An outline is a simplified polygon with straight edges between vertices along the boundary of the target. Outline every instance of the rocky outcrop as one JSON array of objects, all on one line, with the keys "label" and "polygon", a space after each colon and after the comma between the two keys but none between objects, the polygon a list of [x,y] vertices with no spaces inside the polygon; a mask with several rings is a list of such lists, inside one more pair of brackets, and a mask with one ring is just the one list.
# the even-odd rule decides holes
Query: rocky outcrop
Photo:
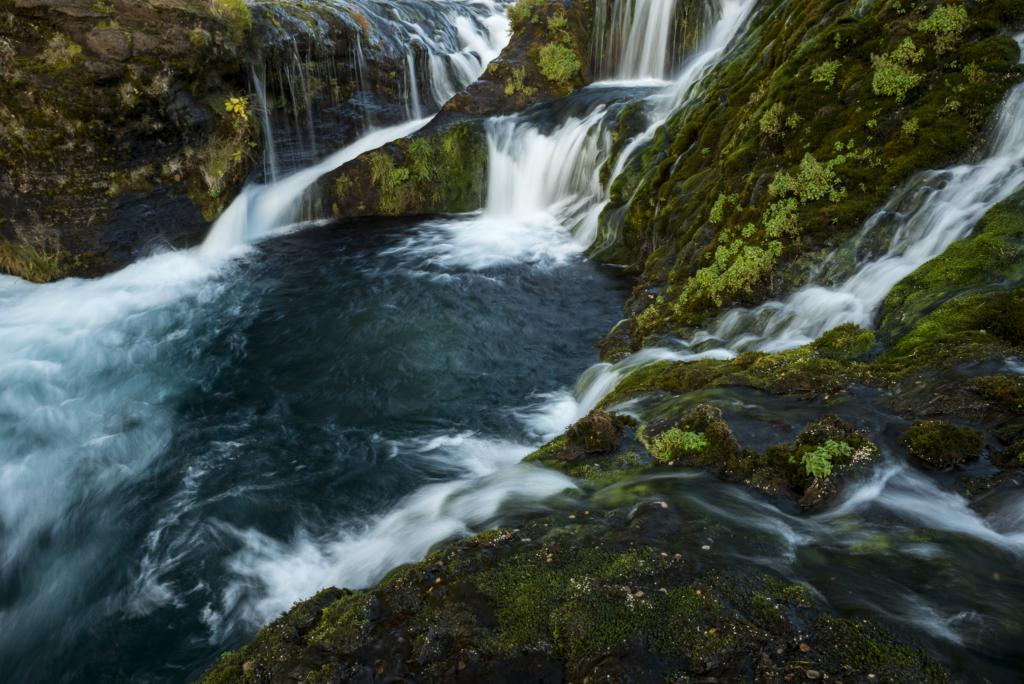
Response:
[{"label": "rocky outcrop", "polygon": [[480,117],[488,117],[513,113],[533,104],[563,96],[590,82],[590,37],[594,10],[592,4],[568,1],[522,0],[508,10],[513,32],[512,39],[501,55],[490,64],[484,74],[464,92],[457,95],[445,105],[444,111]]},{"label": "rocky outcrop", "polygon": [[[255,118],[245,98],[247,89],[241,45],[252,19],[242,5],[213,6],[189,0],[115,0],[111,4],[72,0],[5,0],[0,7],[0,174],[0,250],[8,255],[4,270],[36,280],[102,273],[124,264],[154,242],[186,244],[200,237],[207,222],[246,177],[257,143]],[[224,106],[232,97],[243,103],[231,113]]]}]

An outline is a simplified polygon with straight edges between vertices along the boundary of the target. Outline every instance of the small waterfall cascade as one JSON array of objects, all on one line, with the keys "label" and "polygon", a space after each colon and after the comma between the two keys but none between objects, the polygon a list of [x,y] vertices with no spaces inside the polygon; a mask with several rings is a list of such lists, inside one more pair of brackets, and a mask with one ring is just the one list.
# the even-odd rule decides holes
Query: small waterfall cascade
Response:
[{"label": "small waterfall cascade", "polygon": [[720,8],[716,3],[703,0],[597,0],[591,50],[595,60],[593,71],[599,79],[632,81],[641,80],[668,80],[677,70],[686,54],[694,49],[718,19]]},{"label": "small waterfall cascade", "polygon": [[[898,282],[924,264],[942,253],[949,245],[969,235],[978,221],[990,207],[1007,197],[1024,183],[1024,85],[1013,88],[1001,106],[986,157],[977,164],[960,166],[917,174],[887,204],[868,219],[854,242],[859,243],[881,230],[892,231],[888,249],[881,257],[864,259],[842,283],[834,287],[811,283],[784,300],[766,303],[754,309],[736,309],[725,315],[716,329],[693,341],[726,346],[734,351],[752,348],[767,351],[779,351],[808,343],[835,326],[850,322],[868,328],[873,327],[875,314],[885,297]],[[903,213],[899,208],[906,205],[911,208]]]},{"label": "small waterfall cascade", "polygon": [[[252,75],[268,145],[269,184],[248,184],[215,223],[200,250],[206,253],[221,253],[273,234],[311,213],[303,204],[308,188],[322,175],[363,154],[418,130],[427,123],[417,78],[415,41],[429,55],[431,80],[428,85],[433,103],[428,109],[435,112],[450,96],[476,79],[509,42],[503,5],[496,3],[450,3],[439,9],[408,6],[369,5],[359,16],[371,35],[378,35],[377,26],[397,27],[407,40],[401,47],[406,73],[402,82],[405,101],[398,124],[377,126],[372,107],[364,107],[367,127],[355,140],[313,165],[279,179],[278,159],[282,156],[276,146],[265,79]],[[345,67],[323,56],[317,61],[303,62],[293,42],[292,57],[278,72],[277,108],[283,110],[296,131],[305,130],[305,135],[293,136],[292,164],[317,156],[318,144],[314,129],[313,110],[325,97],[328,104],[337,104],[341,99],[339,70]],[[357,34],[352,61],[352,79],[362,94],[369,93],[368,61],[361,34]],[[447,98],[438,103],[439,94]]]},{"label": "small waterfall cascade", "polygon": [[[769,302],[753,309],[739,308],[726,313],[714,330],[698,332],[692,339],[678,342],[672,347],[645,349],[615,365],[596,364],[580,380],[576,392],[579,415],[585,415],[632,370],[660,360],[686,361],[701,358],[730,359],[742,350],[781,351],[809,343],[829,329],[850,321],[866,328],[873,327],[875,314],[887,294],[899,281],[942,252],[953,243],[968,236],[984,213],[1024,184],[1024,84],[1013,87],[995,116],[996,123],[984,158],[976,164],[922,172],[913,177],[885,206],[871,216],[853,241],[855,247],[880,231],[889,232],[888,247],[881,257],[867,257],[854,266],[851,274],[840,284],[831,288],[813,281],[784,300]],[[676,91],[674,100],[686,99]],[[1024,43],[1024,33],[1016,38]]]},{"label": "small waterfall cascade", "polygon": [[486,124],[489,152],[489,180],[486,212],[503,217],[525,218],[544,212],[569,219],[601,193],[596,171],[611,145],[611,133],[600,125],[606,114],[605,108],[600,106],[587,117],[570,119],[551,135],[545,135],[530,123],[515,116],[489,120]]},{"label": "small waterfall cascade", "polygon": [[[693,89],[723,56],[742,33],[757,0],[725,0],[708,11],[718,19],[705,34],[706,39],[691,56],[676,80],[666,87],[652,89],[651,83],[606,82],[591,85],[576,96],[582,103],[582,113],[566,116],[553,131],[542,133],[528,115],[520,114],[489,121],[487,127],[490,158],[487,212],[499,216],[526,216],[545,212],[554,216],[562,225],[573,228],[579,250],[589,248],[597,238],[601,213],[608,204],[609,196],[600,181],[600,169],[608,159],[612,145],[611,134],[622,106],[623,95],[645,98],[649,101],[649,117],[654,120],[647,131],[628,143],[618,158],[612,178],[618,176],[636,151],[652,138],[655,131],[681,103],[693,96]],[[648,45],[651,36],[637,34],[637,45]],[[674,7],[675,2],[664,2],[668,6]]]}]

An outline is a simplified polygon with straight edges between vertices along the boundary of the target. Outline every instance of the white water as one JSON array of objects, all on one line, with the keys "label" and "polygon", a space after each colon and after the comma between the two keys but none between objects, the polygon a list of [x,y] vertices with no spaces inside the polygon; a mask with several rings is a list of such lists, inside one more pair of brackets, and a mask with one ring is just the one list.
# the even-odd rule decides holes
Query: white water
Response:
[{"label": "white water", "polygon": [[[210,608],[205,617],[215,641],[232,620],[240,619],[258,627],[301,598],[311,596],[325,586],[361,588],[375,585],[391,568],[420,560],[436,545],[484,530],[517,513],[536,513],[546,510],[545,503],[573,484],[572,480],[556,472],[519,463],[533,447],[498,440],[482,439],[469,433],[452,437],[444,436],[407,445],[426,458],[436,458],[441,465],[461,471],[457,479],[423,487],[389,511],[364,521],[359,528],[339,530],[333,538],[314,538],[301,529],[285,544],[254,530],[228,530],[245,545],[228,563],[228,568],[236,578],[224,593],[222,605]],[[256,603],[238,603],[249,594],[261,597]]]},{"label": "white water", "polygon": [[228,252],[286,229],[293,223],[298,202],[309,187],[324,174],[337,168],[363,154],[390,142],[414,133],[428,123],[429,118],[407,122],[394,126],[371,131],[352,144],[330,155],[317,164],[269,185],[248,184],[216,221],[200,249],[202,254],[214,254]]},{"label": "white water", "polygon": [[[997,113],[997,122],[986,158],[976,165],[960,165],[945,170],[922,172],[907,182],[904,190],[867,221],[857,241],[862,240],[886,223],[895,224],[896,228],[886,252],[880,257],[863,261],[841,285],[832,288],[810,283],[783,301],[769,302],[753,310],[739,309],[730,311],[712,333],[700,338],[715,340],[734,350],[752,348],[768,351],[779,351],[809,343],[826,331],[849,321],[866,328],[874,327],[875,315],[884,298],[898,282],[941,253],[951,244],[969,235],[984,213],[1024,184],[1024,86],[1017,85],[1009,94]],[[905,203],[910,205],[910,211],[899,213],[899,207]]]}]

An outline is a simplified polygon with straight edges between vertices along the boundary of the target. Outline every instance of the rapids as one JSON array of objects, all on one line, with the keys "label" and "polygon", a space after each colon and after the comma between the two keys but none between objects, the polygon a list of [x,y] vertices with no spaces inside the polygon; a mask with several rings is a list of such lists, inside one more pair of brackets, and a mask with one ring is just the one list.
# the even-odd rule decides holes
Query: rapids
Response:
[{"label": "rapids", "polygon": [[[758,6],[754,0],[711,1],[693,22],[697,37],[682,58],[672,0],[598,1],[609,29],[603,80],[555,103],[487,122],[490,163],[487,208],[475,214],[414,220],[311,221],[302,202],[308,189],[321,174],[426,124],[430,113],[477,76],[507,41],[501,3],[467,3],[456,12],[413,1],[366,4],[370,25],[403,27],[396,40],[405,55],[407,99],[399,121],[367,115],[355,141],[334,150],[299,121],[263,120],[269,147],[262,182],[248,184],[197,250],[158,252],[104,279],[33,285],[0,275],[0,673],[5,682],[191,682],[223,651],[244,645],[264,622],[325,586],[370,587],[394,566],[419,559],[435,545],[505,522],[573,507],[561,494],[573,481],[519,460],[596,406],[628,371],[661,359],[730,358],[742,347],[789,348],[844,320],[866,321],[895,279],[966,235],[983,211],[1024,181],[1019,87],[1005,105],[1000,132],[983,162],[922,174],[863,228],[893,230],[888,254],[864,257],[839,287],[810,286],[786,302],[764,305],[772,317],[741,311],[699,338],[641,351],[615,365],[595,364],[593,342],[617,322],[631,284],[580,256],[598,240],[597,218],[609,201],[597,173],[611,153],[611,128],[626,101],[645,100],[649,127],[620,152],[613,179],[673,112],[700,96],[703,77],[738,45]],[[617,495],[668,500],[721,530],[714,552],[805,584],[841,611],[895,621],[954,664],[996,681],[1016,681],[1024,640],[1016,607],[1023,603],[1024,497],[1007,493],[973,508],[942,479],[914,468],[896,454],[901,419],[859,394],[839,412],[868,430],[886,457],[836,508],[812,516],[701,474],[687,473],[630,482],[596,495],[595,508]],[[826,409],[737,389],[685,396],[672,410],[704,401],[720,405],[743,445],[786,441]],[[253,70],[255,89],[265,100],[305,76],[296,70],[273,77]],[[644,416],[666,408],[628,404],[619,409]]]}]

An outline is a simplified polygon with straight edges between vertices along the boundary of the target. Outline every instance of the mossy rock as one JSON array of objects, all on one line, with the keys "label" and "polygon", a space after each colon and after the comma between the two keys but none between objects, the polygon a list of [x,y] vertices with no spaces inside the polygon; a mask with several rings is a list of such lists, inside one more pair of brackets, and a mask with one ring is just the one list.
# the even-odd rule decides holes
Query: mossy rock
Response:
[{"label": "mossy rock", "polygon": [[939,420],[918,420],[912,425],[905,428],[899,442],[906,447],[914,457],[940,470],[958,466],[962,462],[979,458],[983,445],[983,433],[964,426],[955,425]]},{"label": "mossy rock", "polygon": [[1024,467],[1024,440],[1011,443],[1005,450],[997,452],[992,455],[991,459],[993,464],[1003,469],[1018,468]]},{"label": "mossy rock", "polygon": [[874,343],[875,337],[873,332],[862,328],[854,323],[845,323],[822,334],[811,346],[820,353],[831,358],[851,358],[863,356],[868,352]]},{"label": "mossy rock", "polygon": [[568,451],[577,451],[581,454],[607,452],[620,444],[616,432],[616,415],[600,410],[595,410],[589,415],[581,419],[568,428],[566,432]]},{"label": "mossy rock", "polygon": [[[553,518],[536,518],[515,529],[492,530],[455,543],[393,573],[374,589],[357,592],[329,589],[296,606],[262,630],[248,646],[225,655],[200,678],[200,684],[389,681],[470,682],[502,681],[657,681],[730,678],[737,672],[747,672],[758,681],[774,681],[780,672],[815,670],[857,682],[871,674],[889,681],[948,682],[949,672],[912,641],[870,620],[837,617],[806,588],[735,562],[719,563],[710,556],[696,564],[689,555],[706,543],[707,530],[684,519],[673,507],[648,503],[591,515],[592,523],[563,525]],[[637,539],[636,530],[640,527],[670,531],[660,543]]]},{"label": "mossy rock", "polygon": [[1024,415],[1024,377],[1018,375],[1003,374],[998,375],[974,378],[965,385],[974,390],[984,398],[995,403],[1005,410]]}]

